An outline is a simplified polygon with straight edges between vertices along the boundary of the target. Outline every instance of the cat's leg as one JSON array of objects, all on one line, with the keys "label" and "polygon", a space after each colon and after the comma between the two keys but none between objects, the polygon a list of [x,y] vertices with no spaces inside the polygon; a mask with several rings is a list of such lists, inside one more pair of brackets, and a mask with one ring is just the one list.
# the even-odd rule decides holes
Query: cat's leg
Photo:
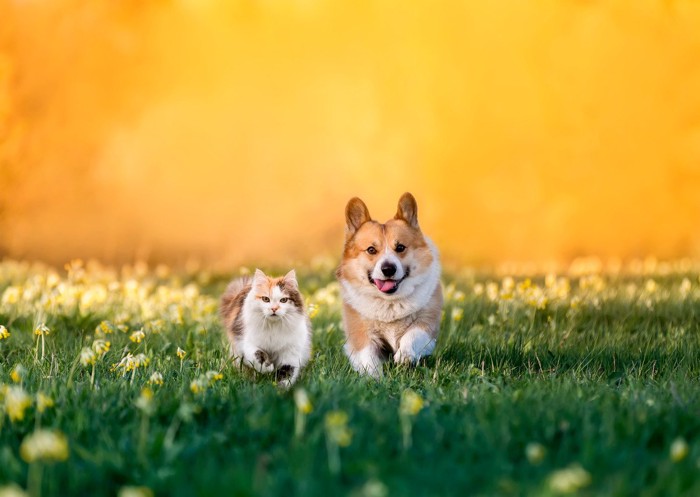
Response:
[{"label": "cat's leg", "polygon": [[401,364],[415,364],[420,358],[431,354],[435,348],[436,342],[435,338],[430,336],[426,331],[419,327],[412,327],[403,335],[399,341],[397,350],[394,355],[394,362]]},{"label": "cat's leg", "polygon": [[245,344],[242,348],[243,358],[244,364],[251,367],[260,373],[269,373],[274,371],[274,365],[266,352],[256,347],[249,344]]},{"label": "cat's leg", "polygon": [[296,366],[289,364],[282,364],[276,371],[276,377],[278,384],[280,388],[286,389],[293,385],[296,381],[298,377],[300,372],[300,368]]},{"label": "cat's leg", "polygon": [[296,348],[292,348],[278,354],[277,359],[276,379],[280,387],[285,389],[294,384],[299,376],[301,369],[308,361],[308,353],[307,349],[299,350]]}]

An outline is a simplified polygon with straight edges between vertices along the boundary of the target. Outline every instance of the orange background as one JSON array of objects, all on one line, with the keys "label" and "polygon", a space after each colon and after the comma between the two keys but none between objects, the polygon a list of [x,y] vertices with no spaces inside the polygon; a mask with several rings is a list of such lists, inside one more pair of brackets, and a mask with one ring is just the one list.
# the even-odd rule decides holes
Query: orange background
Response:
[{"label": "orange background", "polygon": [[400,193],[409,189],[418,197],[420,222],[450,259],[469,262],[564,259],[587,254],[625,257],[652,254],[662,257],[700,254],[700,1],[624,0],[604,2],[578,0],[416,1],[196,1],[0,0],[0,254],[60,262],[75,257],[97,257],[111,262],[139,258],[173,261],[195,258],[229,264],[253,259],[275,261],[340,251],[344,203],[359,194],[380,221],[392,216]]}]

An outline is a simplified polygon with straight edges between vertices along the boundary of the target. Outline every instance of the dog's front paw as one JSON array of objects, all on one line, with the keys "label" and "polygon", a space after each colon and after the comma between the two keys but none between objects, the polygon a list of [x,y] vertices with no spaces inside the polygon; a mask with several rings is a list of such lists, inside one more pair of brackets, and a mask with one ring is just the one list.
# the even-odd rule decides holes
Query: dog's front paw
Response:
[{"label": "dog's front paw", "polygon": [[430,337],[426,332],[419,328],[413,328],[406,333],[400,340],[398,349],[394,355],[394,361],[398,364],[415,364],[423,357],[429,355],[433,352],[436,343],[434,338]]},{"label": "dog's front paw", "polygon": [[254,353],[256,361],[254,365],[256,370],[261,373],[271,373],[274,369],[274,365],[271,361],[267,353],[261,350],[258,350]]},{"label": "dog's front paw", "polygon": [[411,350],[406,350],[399,348],[393,357],[396,364],[405,365],[412,365],[416,363],[420,357],[415,355]]}]

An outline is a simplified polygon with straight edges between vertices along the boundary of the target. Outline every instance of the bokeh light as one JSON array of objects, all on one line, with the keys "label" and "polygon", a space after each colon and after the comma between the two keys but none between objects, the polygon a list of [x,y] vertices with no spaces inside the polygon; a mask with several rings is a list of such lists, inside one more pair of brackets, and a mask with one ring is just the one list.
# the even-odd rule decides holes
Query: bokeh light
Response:
[{"label": "bokeh light", "polygon": [[283,261],[339,251],[343,234],[343,208],[350,196],[361,196],[381,221],[393,215],[399,195],[410,190],[418,198],[421,224],[450,259],[467,262],[567,259],[581,255],[670,257],[700,254],[700,5],[694,0],[621,0],[609,2],[570,0],[400,2],[390,1],[155,0],[146,2],[0,0],[0,255],[62,261],[75,257],[96,257],[110,262],[142,258],[175,262],[194,258],[225,264],[254,260]]}]

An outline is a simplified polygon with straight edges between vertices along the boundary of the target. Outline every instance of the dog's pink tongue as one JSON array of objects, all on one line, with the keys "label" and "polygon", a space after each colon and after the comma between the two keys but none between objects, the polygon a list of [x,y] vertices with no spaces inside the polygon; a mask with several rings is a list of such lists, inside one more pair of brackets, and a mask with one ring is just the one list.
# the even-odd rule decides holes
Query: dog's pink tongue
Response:
[{"label": "dog's pink tongue", "polygon": [[396,285],[396,282],[393,280],[385,280],[375,279],[375,284],[380,291],[385,292],[391,291]]}]

